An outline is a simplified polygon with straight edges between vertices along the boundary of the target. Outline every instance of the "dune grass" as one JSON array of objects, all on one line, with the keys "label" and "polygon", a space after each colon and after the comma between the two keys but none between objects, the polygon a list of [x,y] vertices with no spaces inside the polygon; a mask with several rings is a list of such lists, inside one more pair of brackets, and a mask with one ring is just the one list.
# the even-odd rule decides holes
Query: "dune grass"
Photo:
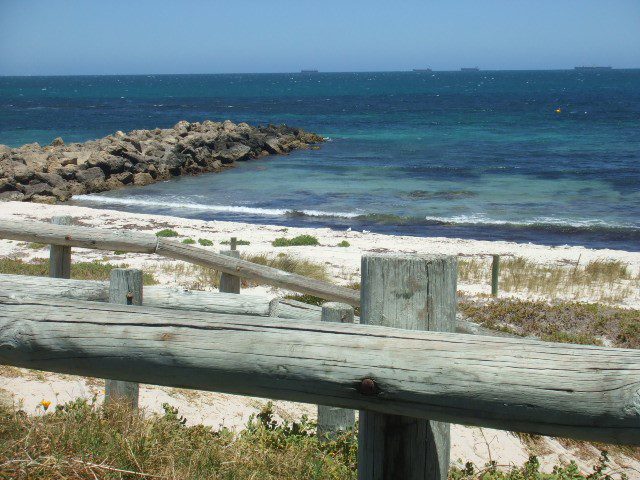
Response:
[{"label": "dune grass", "polygon": [[[173,276],[176,282],[185,288],[192,290],[208,290],[219,287],[220,272],[215,269],[182,262],[168,262],[161,265],[160,269],[163,273]],[[272,267],[281,270],[320,280],[329,281],[329,274],[325,265],[301,259],[297,259],[289,255],[282,253],[276,255],[259,253],[257,254],[241,254],[242,259],[255,263]],[[243,286],[257,285],[257,283],[243,279]]]},{"label": "dune grass", "polygon": [[[49,259],[36,259],[31,262],[26,262],[21,259],[9,258],[0,258],[0,274],[30,275],[33,276],[49,276]],[[115,268],[128,268],[129,264],[112,264],[95,261],[90,262],[72,262],[71,267],[71,278],[82,280],[109,280],[111,270]],[[158,283],[154,276],[148,272],[143,272],[143,281],[145,285],[153,285]]]},{"label": "dune grass", "polygon": [[[587,298],[598,302],[617,303],[638,292],[640,286],[640,277],[632,275],[628,265],[618,260],[596,260],[581,264],[539,264],[521,257],[501,258],[499,283],[500,291],[516,293],[531,293],[549,299],[561,298],[578,300]],[[459,258],[458,267],[458,280],[464,283],[481,283],[489,285],[491,277],[491,258]]]}]

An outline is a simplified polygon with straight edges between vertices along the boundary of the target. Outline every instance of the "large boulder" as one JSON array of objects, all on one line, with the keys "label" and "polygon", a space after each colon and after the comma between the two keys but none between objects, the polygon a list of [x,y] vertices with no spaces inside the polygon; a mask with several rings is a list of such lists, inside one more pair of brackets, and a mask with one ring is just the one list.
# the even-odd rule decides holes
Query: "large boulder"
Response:
[{"label": "large boulder", "polygon": [[214,153],[214,156],[222,161],[223,164],[228,164],[246,158],[250,152],[251,148],[245,145],[241,144],[234,144],[229,148]]},{"label": "large boulder", "polygon": [[85,183],[91,183],[101,181],[103,181],[105,177],[103,170],[99,167],[96,166],[82,170],[78,170],[76,173],[76,178],[78,182]]},{"label": "large boulder", "polygon": [[4,192],[0,192],[0,201],[23,201],[25,197],[23,193],[16,191],[6,191]]},{"label": "large boulder", "polygon": [[143,186],[148,185],[154,183],[154,179],[150,174],[145,172],[146,173],[138,173],[134,175],[133,181],[134,185],[139,186]]},{"label": "large boulder", "polygon": [[61,175],[54,173],[48,173],[38,172],[35,174],[35,178],[53,187],[63,187],[66,183],[65,179]]},{"label": "large boulder", "polygon": [[25,186],[24,190],[24,194],[26,198],[30,199],[35,195],[53,195],[53,187],[45,183],[36,183],[30,184]]},{"label": "large boulder", "polygon": [[125,168],[126,159],[125,158],[113,155],[103,152],[96,152],[88,159],[86,163],[88,167],[98,167],[103,171],[105,175],[109,175],[122,172]]},{"label": "large boulder", "polygon": [[63,146],[64,144],[64,142],[62,138],[61,137],[57,137],[51,142],[50,146],[55,147]]}]

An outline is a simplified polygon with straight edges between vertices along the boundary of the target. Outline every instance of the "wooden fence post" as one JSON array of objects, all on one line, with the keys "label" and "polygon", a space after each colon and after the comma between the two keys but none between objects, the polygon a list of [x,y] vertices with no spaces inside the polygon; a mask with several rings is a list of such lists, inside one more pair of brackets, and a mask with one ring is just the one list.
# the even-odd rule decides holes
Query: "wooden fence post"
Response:
[{"label": "wooden fence post", "polygon": [[491,290],[491,294],[494,298],[498,296],[499,283],[500,261],[500,255],[492,255],[492,267]]},{"label": "wooden fence post", "polygon": [[[143,289],[143,275],[141,270],[137,269],[122,269],[118,268],[111,271],[109,294],[109,302],[113,303],[129,305],[142,305]],[[138,408],[139,390],[139,383],[107,379],[105,382],[105,405],[118,399],[127,404],[134,410]]]},{"label": "wooden fence post", "polygon": [[[59,278],[70,279],[71,267],[71,247],[56,245],[50,245],[50,278]],[[58,225],[70,225],[74,222],[71,216],[56,216],[51,219],[51,223]]]},{"label": "wooden fence post", "polygon": [[[239,294],[241,287],[241,277],[225,273],[221,273],[220,280],[219,291],[223,293],[232,293]],[[240,258],[240,253],[236,249],[237,241],[237,237],[231,237],[230,242],[230,250],[223,250],[219,253],[236,258]]]},{"label": "wooden fence post", "polygon": [[[411,330],[454,331],[456,312],[456,290],[457,260],[455,256],[430,255],[429,256],[372,254],[363,256],[361,274],[361,323],[386,326]],[[384,414],[363,410],[359,416],[358,476],[359,480],[387,480],[392,479],[419,480],[447,480],[450,452],[450,424],[401,416]],[[368,387],[375,388],[375,377]]]},{"label": "wooden fence post", "polygon": [[[342,431],[353,428],[355,423],[355,410],[319,405],[318,405],[317,428],[317,435],[320,440],[326,440],[334,437]],[[349,305],[342,303],[333,302],[323,303],[322,309],[321,320],[325,322],[350,323],[354,323],[354,309]]]}]

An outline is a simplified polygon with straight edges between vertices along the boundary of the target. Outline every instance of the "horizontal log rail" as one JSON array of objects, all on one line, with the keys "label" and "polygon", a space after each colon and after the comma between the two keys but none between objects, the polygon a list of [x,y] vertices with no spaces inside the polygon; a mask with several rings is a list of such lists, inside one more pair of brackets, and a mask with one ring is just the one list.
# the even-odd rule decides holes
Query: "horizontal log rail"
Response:
[{"label": "horizontal log rail", "polygon": [[[308,304],[289,299],[246,294],[241,295],[215,292],[196,291],[162,286],[144,286],[144,304],[153,307],[241,315],[268,316],[289,319],[320,321],[322,308],[318,306]],[[11,296],[18,299],[43,298],[62,298],[72,300],[107,302],[109,298],[109,281],[65,279],[7,274],[0,274],[0,291],[10,292]],[[484,328],[472,322],[459,318],[456,323],[457,333],[510,337],[516,336]],[[358,316],[355,323],[359,323]]]},{"label": "horizontal log rail", "polygon": [[[196,291],[162,286],[144,286],[144,304],[153,307],[240,315],[269,316],[289,319],[314,320],[321,321],[321,307],[281,298],[245,294],[241,295],[215,292]],[[109,301],[109,281],[65,279],[20,275],[0,274],[0,291],[9,292],[12,297],[23,300],[34,298],[60,298],[75,300],[105,302]]]},{"label": "horizontal log rail", "polygon": [[73,247],[104,250],[117,250],[136,253],[157,254],[162,256],[216,269],[222,272],[294,291],[317,296],[323,299],[345,303],[355,306],[359,306],[359,293],[351,289],[287,272],[235,258],[146,233],[107,230],[90,227],[61,225],[27,220],[0,220],[0,238],[22,241],[36,242]]},{"label": "horizontal log rail", "polygon": [[376,326],[272,319],[263,317],[217,314],[92,302],[44,299],[18,300],[0,291],[0,363],[69,374],[85,375],[143,383],[209,390],[372,411],[472,425],[614,443],[640,444],[640,351],[539,342],[528,340],[396,329]]}]

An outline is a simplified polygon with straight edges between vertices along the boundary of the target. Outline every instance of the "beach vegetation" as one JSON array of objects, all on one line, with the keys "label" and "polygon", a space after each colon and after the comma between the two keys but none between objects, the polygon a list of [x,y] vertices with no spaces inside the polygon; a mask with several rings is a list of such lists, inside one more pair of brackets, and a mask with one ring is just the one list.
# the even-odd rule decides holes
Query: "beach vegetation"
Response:
[{"label": "beach vegetation", "polygon": [[40,250],[49,247],[49,245],[44,243],[34,242],[30,242],[26,244],[27,248],[34,250]]},{"label": "beach vegetation", "polygon": [[[190,290],[199,290],[204,291],[219,287],[220,272],[215,269],[180,261],[164,262],[159,268],[162,273],[173,276],[175,282],[181,286]],[[298,259],[283,253],[277,255],[261,253],[255,254],[241,254],[242,259],[288,272],[320,280],[329,281],[329,274],[326,265],[302,259]],[[254,281],[242,280],[242,285],[246,287],[257,285]]]},{"label": "beach vegetation", "polygon": [[198,242],[201,246],[211,246],[214,244],[213,241],[210,240],[205,238],[200,238],[199,237]]},{"label": "beach vegetation", "polygon": [[315,262],[303,259],[296,258],[290,255],[284,253],[280,253],[276,255],[261,253],[256,254],[245,254],[240,257],[251,262],[267,266],[288,272],[319,280],[326,281],[330,281],[329,273],[325,264]]},{"label": "beach vegetation", "polygon": [[156,232],[156,236],[159,237],[178,237],[179,235],[175,230],[167,228]]},{"label": "beach vegetation", "polygon": [[[0,258],[0,274],[28,275],[33,276],[49,276],[49,259],[35,259],[30,262],[26,262],[21,259],[9,258]],[[115,268],[129,268],[128,264],[112,264],[95,261],[90,262],[72,262],[71,267],[71,278],[82,280],[109,280],[111,270]],[[149,272],[143,272],[143,283],[146,285],[153,285],[158,283],[157,279]]]},{"label": "beach vegetation", "polygon": [[312,246],[319,245],[319,241],[316,237],[311,235],[305,234],[306,235],[301,235],[288,239],[284,237],[280,237],[275,239],[271,244],[275,247],[304,246]]},{"label": "beach vegetation", "polygon": [[184,244],[191,245],[196,243],[194,239],[190,238],[186,238],[182,240],[183,245]]},{"label": "beach vegetation", "polygon": [[[236,242],[237,245],[250,245],[250,241],[247,240],[237,239]],[[230,245],[230,240],[224,240],[220,242],[220,244],[225,245]]]},{"label": "beach vegetation", "polygon": [[514,299],[498,299],[483,301],[462,300],[457,304],[461,314],[484,327],[521,336],[533,336],[545,341],[594,345],[602,345],[606,344],[622,348],[640,348],[640,310],[615,307],[604,304],[564,301],[550,303],[543,301],[534,301]]},{"label": "beach vegetation", "polygon": [[350,247],[350,243],[346,240],[343,240],[336,245],[338,247],[342,247],[347,248],[345,247]]},{"label": "beach vegetation", "polygon": [[[144,410],[134,412],[122,405],[112,404],[105,408],[94,400],[79,399],[52,407],[50,400],[43,400],[39,415],[27,415],[9,402],[0,404],[0,478],[44,480],[49,478],[91,480],[98,478],[129,479],[145,478],[184,479],[227,478],[231,479],[274,478],[289,480],[304,478],[342,480],[357,479],[357,428],[346,431],[331,439],[319,439],[316,434],[316,424],[305,417],[295,421],[278,421],[274,415],[272,403],[267,403],[258,414],[252,415],[244,429],[234,432],[223,427],[218,429],[199,424],[193,425],[172,405],[163,403],[163,414],[147,414]],[[627,477],[611,468],[608,453],[603,450],[591,473],[584,474],[574,462],[553,467],[552,473],[541,473],[539,460],[533,455],[521,466],[500,467],[494,460],[479,468],[471,462],[450,468],[449,480],[621,480]]]},{"label": "beach vegetation", "polygon": [[114,255],[123,255],[127,253],[126,251],[120,250],[115,250],[114,253]]},{"label": "beach vegetation", "polygon": [[[629,265],[619,260],[598,259],[583,263],[540,264],[521,257],[504,257],[500,264],[499,288],[501,292],[532,294],[549,300],[560,299],[585,300],[598,302],[617,303],[631,296],[640,289],[640,278],[632,274]],[[458,260],[458,280],[463,283],[477,283],[489,285],[491,277],[491,259],[480,257],[463,258]]]}]

